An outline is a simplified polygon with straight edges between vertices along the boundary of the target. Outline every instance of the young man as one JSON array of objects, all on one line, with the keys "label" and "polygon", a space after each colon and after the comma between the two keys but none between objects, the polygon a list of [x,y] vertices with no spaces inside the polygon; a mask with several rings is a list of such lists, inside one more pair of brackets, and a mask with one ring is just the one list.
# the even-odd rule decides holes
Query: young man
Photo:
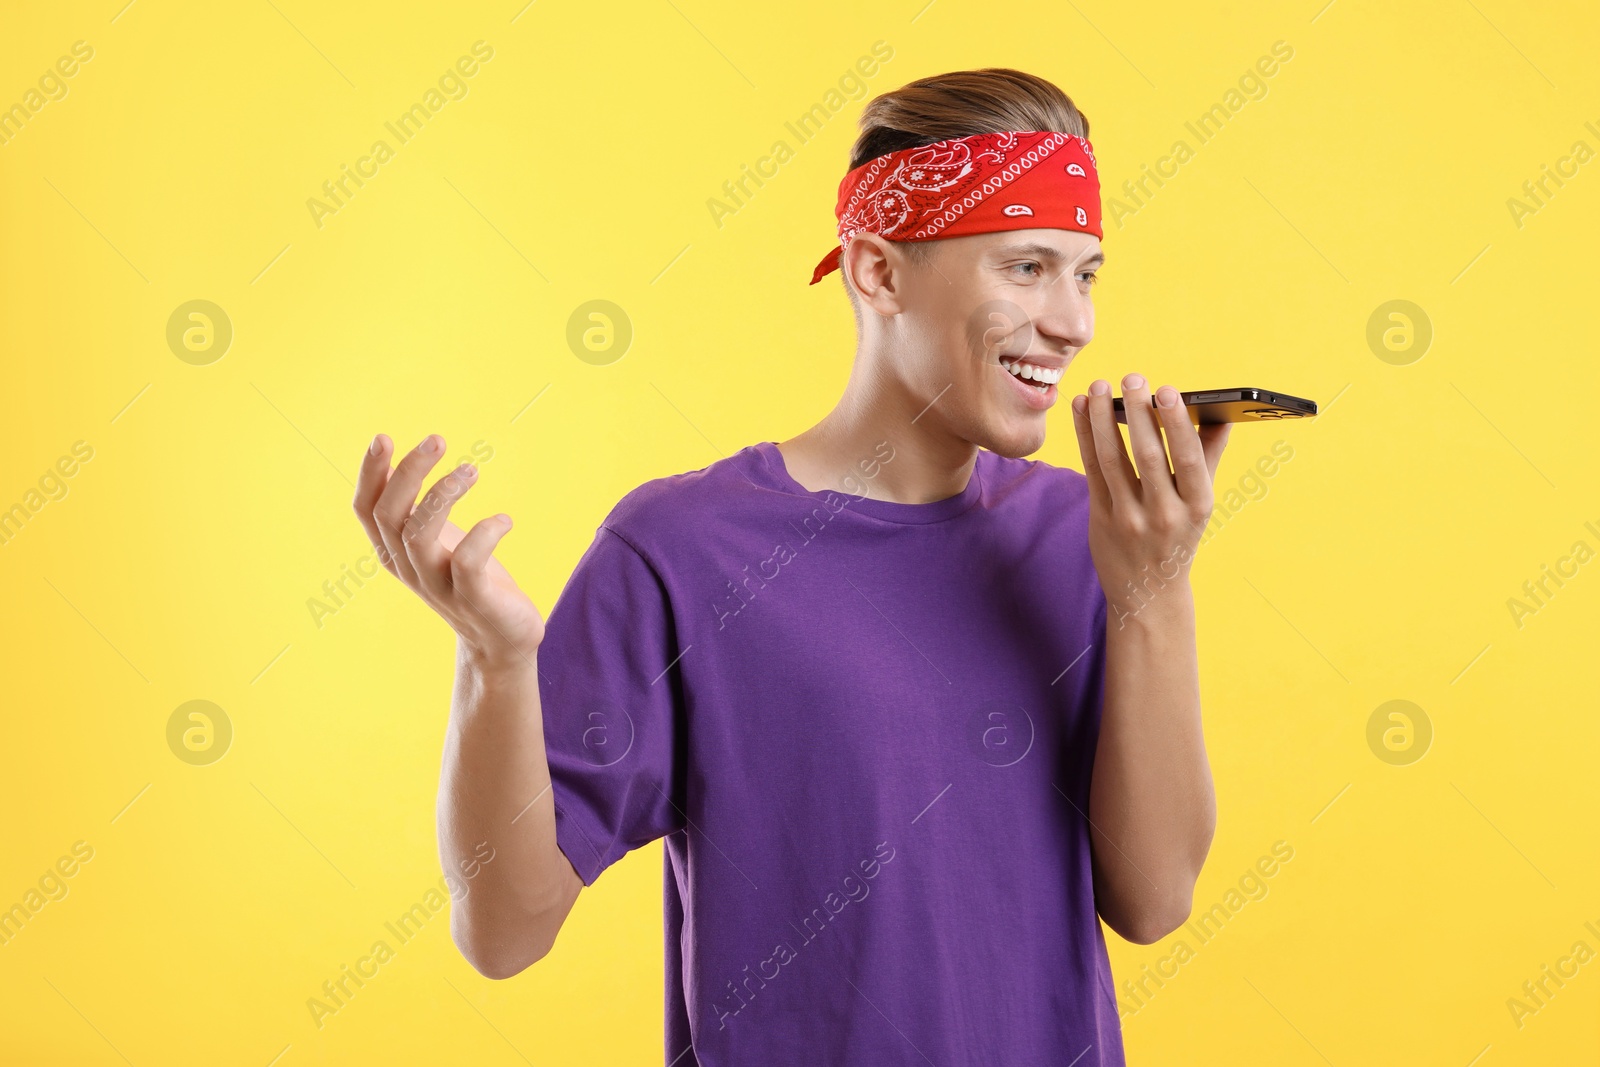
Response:
[{"label": "young man", "polygon": [[487,839],[498,855],[451,914],[456,944],[483,975],[506,979],[546,955],[581,889],[631,849],[665,838],[666,1062],[672,1065],[1123,1064],[1121,1036],[1100,919],[1129,941],[1152,943],[1184,922],[1214,828],[1214,795],[1202,739],[1190,559],[1212,508],[1212,484],[1228,427],[1196,429],[1173,389],[1124,378],[1131,460],[1116,424],[1109,383],[1097,379],[1071,406],[1086,474],[1023,458],[1041,447],[1062,371],[1093,337],[1091,286],[1102,260],[1098,179],[1085,117],[1055,85],[1015,70],[989,69],[926,78],[870,102],[837,205],[839,240],[811,280],[839,267],[859,322],[859,344],[845,396],[816,426],[785,442],[757,442],[700,470],[654,479],[624,496],[604,521],[545,622],[491,553],[511,521],[494,515],[464,532],[446,517],[477,475],[469,465],[443,476],[414,504],[445,443],[433,434],[390,471],[390,440],[379,434],[363,465],[354,506],[391,568],[458,632],[457,680],[440,789],[439,838],[447,868]]}]

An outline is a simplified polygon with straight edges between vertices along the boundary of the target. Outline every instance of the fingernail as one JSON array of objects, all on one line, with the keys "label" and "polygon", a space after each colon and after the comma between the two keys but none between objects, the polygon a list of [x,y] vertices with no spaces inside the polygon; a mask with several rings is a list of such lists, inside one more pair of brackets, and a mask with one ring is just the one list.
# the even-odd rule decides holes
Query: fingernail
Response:
[{"label": "fingernail", "polygon": [[1072,409],[1076,414],[1081,414],[1086,410],[1087,400],[1085,396],[1079,394],[1072,399],[1071,403]]},{"label": "fingernail", "polygon": [[1177,405],[1179,397],[1178,392],[1173,388],[1169,386],[1163,386],[1156,393],[1158,403],[1164,407],[1173,407]]},{"label": "fingernail", "polygon": [[418,449],[419,452],[430,455],[438,451],[437,436],[430,434],[419,444]]},{"label": "fingernail", "polygon": [[462,477],[469,480],[475,476],[476,472],[476,468],[470,463],[463,463],[457,467],[457,471]]},{"label": "fingernail", "polygon": [[1125,389],[1138,389],[1144,386],[1145,382],[1142,376],[1137,373],[1129,373],[1123,380],[1123,385]]},{"label": "fingernail", "polygon": [[381,435],[374,437],[369,448],[369,453],[374,456],[379,454],[382,446]]},{"label": "fingernail", "polygon": [[1089,393],[1093,395],[1106,395],[1110,390],[1109,383],[1101,379],[1095,379],[1089,387]]}]

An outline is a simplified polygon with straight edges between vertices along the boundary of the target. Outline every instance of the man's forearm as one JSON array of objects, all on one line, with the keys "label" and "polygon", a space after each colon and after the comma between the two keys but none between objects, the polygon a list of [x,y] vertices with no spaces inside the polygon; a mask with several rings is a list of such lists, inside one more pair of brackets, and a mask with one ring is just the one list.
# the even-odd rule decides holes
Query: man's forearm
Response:
[{"label": "man's forearm", "polygon": [[[444,748],[438,804],[439,847],[445,870],[459,877],[465,863],[480,862],[464,894],[452,907],[452,937],[473,967],[490,977],[510,977],[547,953],[582,884],[556,843],[553,801],[544,742],[535,660],[513,657],[510,662],[486,663],[458,649],[454,696]],[[493,862],[481,864],[484,843],[493,850]]]},{"label": "man's forearm", "polygon": [[1105,697],[1091,786],[1090,805],[1098,905],[1107,922],[1123,937],[1149,944],[1177,928],[1188,917],[1194,886],[1210,845],[1216,822],[1214,791],[1202,733],[1194,600],[1187,582],[1169,584],[1138,611],[1121,615],[1113,608],[1107,627]]}]

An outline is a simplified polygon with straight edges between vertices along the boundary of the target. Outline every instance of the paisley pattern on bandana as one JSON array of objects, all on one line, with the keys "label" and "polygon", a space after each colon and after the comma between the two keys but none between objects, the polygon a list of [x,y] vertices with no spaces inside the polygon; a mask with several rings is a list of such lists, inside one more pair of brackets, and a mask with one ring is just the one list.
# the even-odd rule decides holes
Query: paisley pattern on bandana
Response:
[{"label": "paisley pattern on bandana", "polygon": [[924,240],[1011,229],[1039,227],[1073,229],[1101,237],[1098,171],[1091,144],[1083,137],[1051,131],[1011,131],[971,135],[889,153],[856,168],[841,182],[836,210],[839,244],[816,266],[811,283],[837,268],[844,249],[857,233],[872,232],[892,240]]}]

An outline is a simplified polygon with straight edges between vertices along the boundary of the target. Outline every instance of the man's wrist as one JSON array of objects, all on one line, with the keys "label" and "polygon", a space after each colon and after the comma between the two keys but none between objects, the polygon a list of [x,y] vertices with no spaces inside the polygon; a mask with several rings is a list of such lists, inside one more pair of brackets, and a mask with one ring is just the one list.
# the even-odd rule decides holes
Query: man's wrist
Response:
[{"label": "man's wrist", "polygon": [[469,672],[488,686],[499,688],[516,685],[537,674],[537,649],[522,650],[502,641],[489,648],[478,647],[461,638],[457,646],[457,669]]},{"label": "man's wrist", "polygon": [[1195,605],[1192,587],[1186,581],[1169,582],[1157,590],[1141,590],[1125,589],[1122,596],[1108,598],[1107,625],[1108,634],[1123,632],[1168,632],[1175,627],[1194,627]]}]

